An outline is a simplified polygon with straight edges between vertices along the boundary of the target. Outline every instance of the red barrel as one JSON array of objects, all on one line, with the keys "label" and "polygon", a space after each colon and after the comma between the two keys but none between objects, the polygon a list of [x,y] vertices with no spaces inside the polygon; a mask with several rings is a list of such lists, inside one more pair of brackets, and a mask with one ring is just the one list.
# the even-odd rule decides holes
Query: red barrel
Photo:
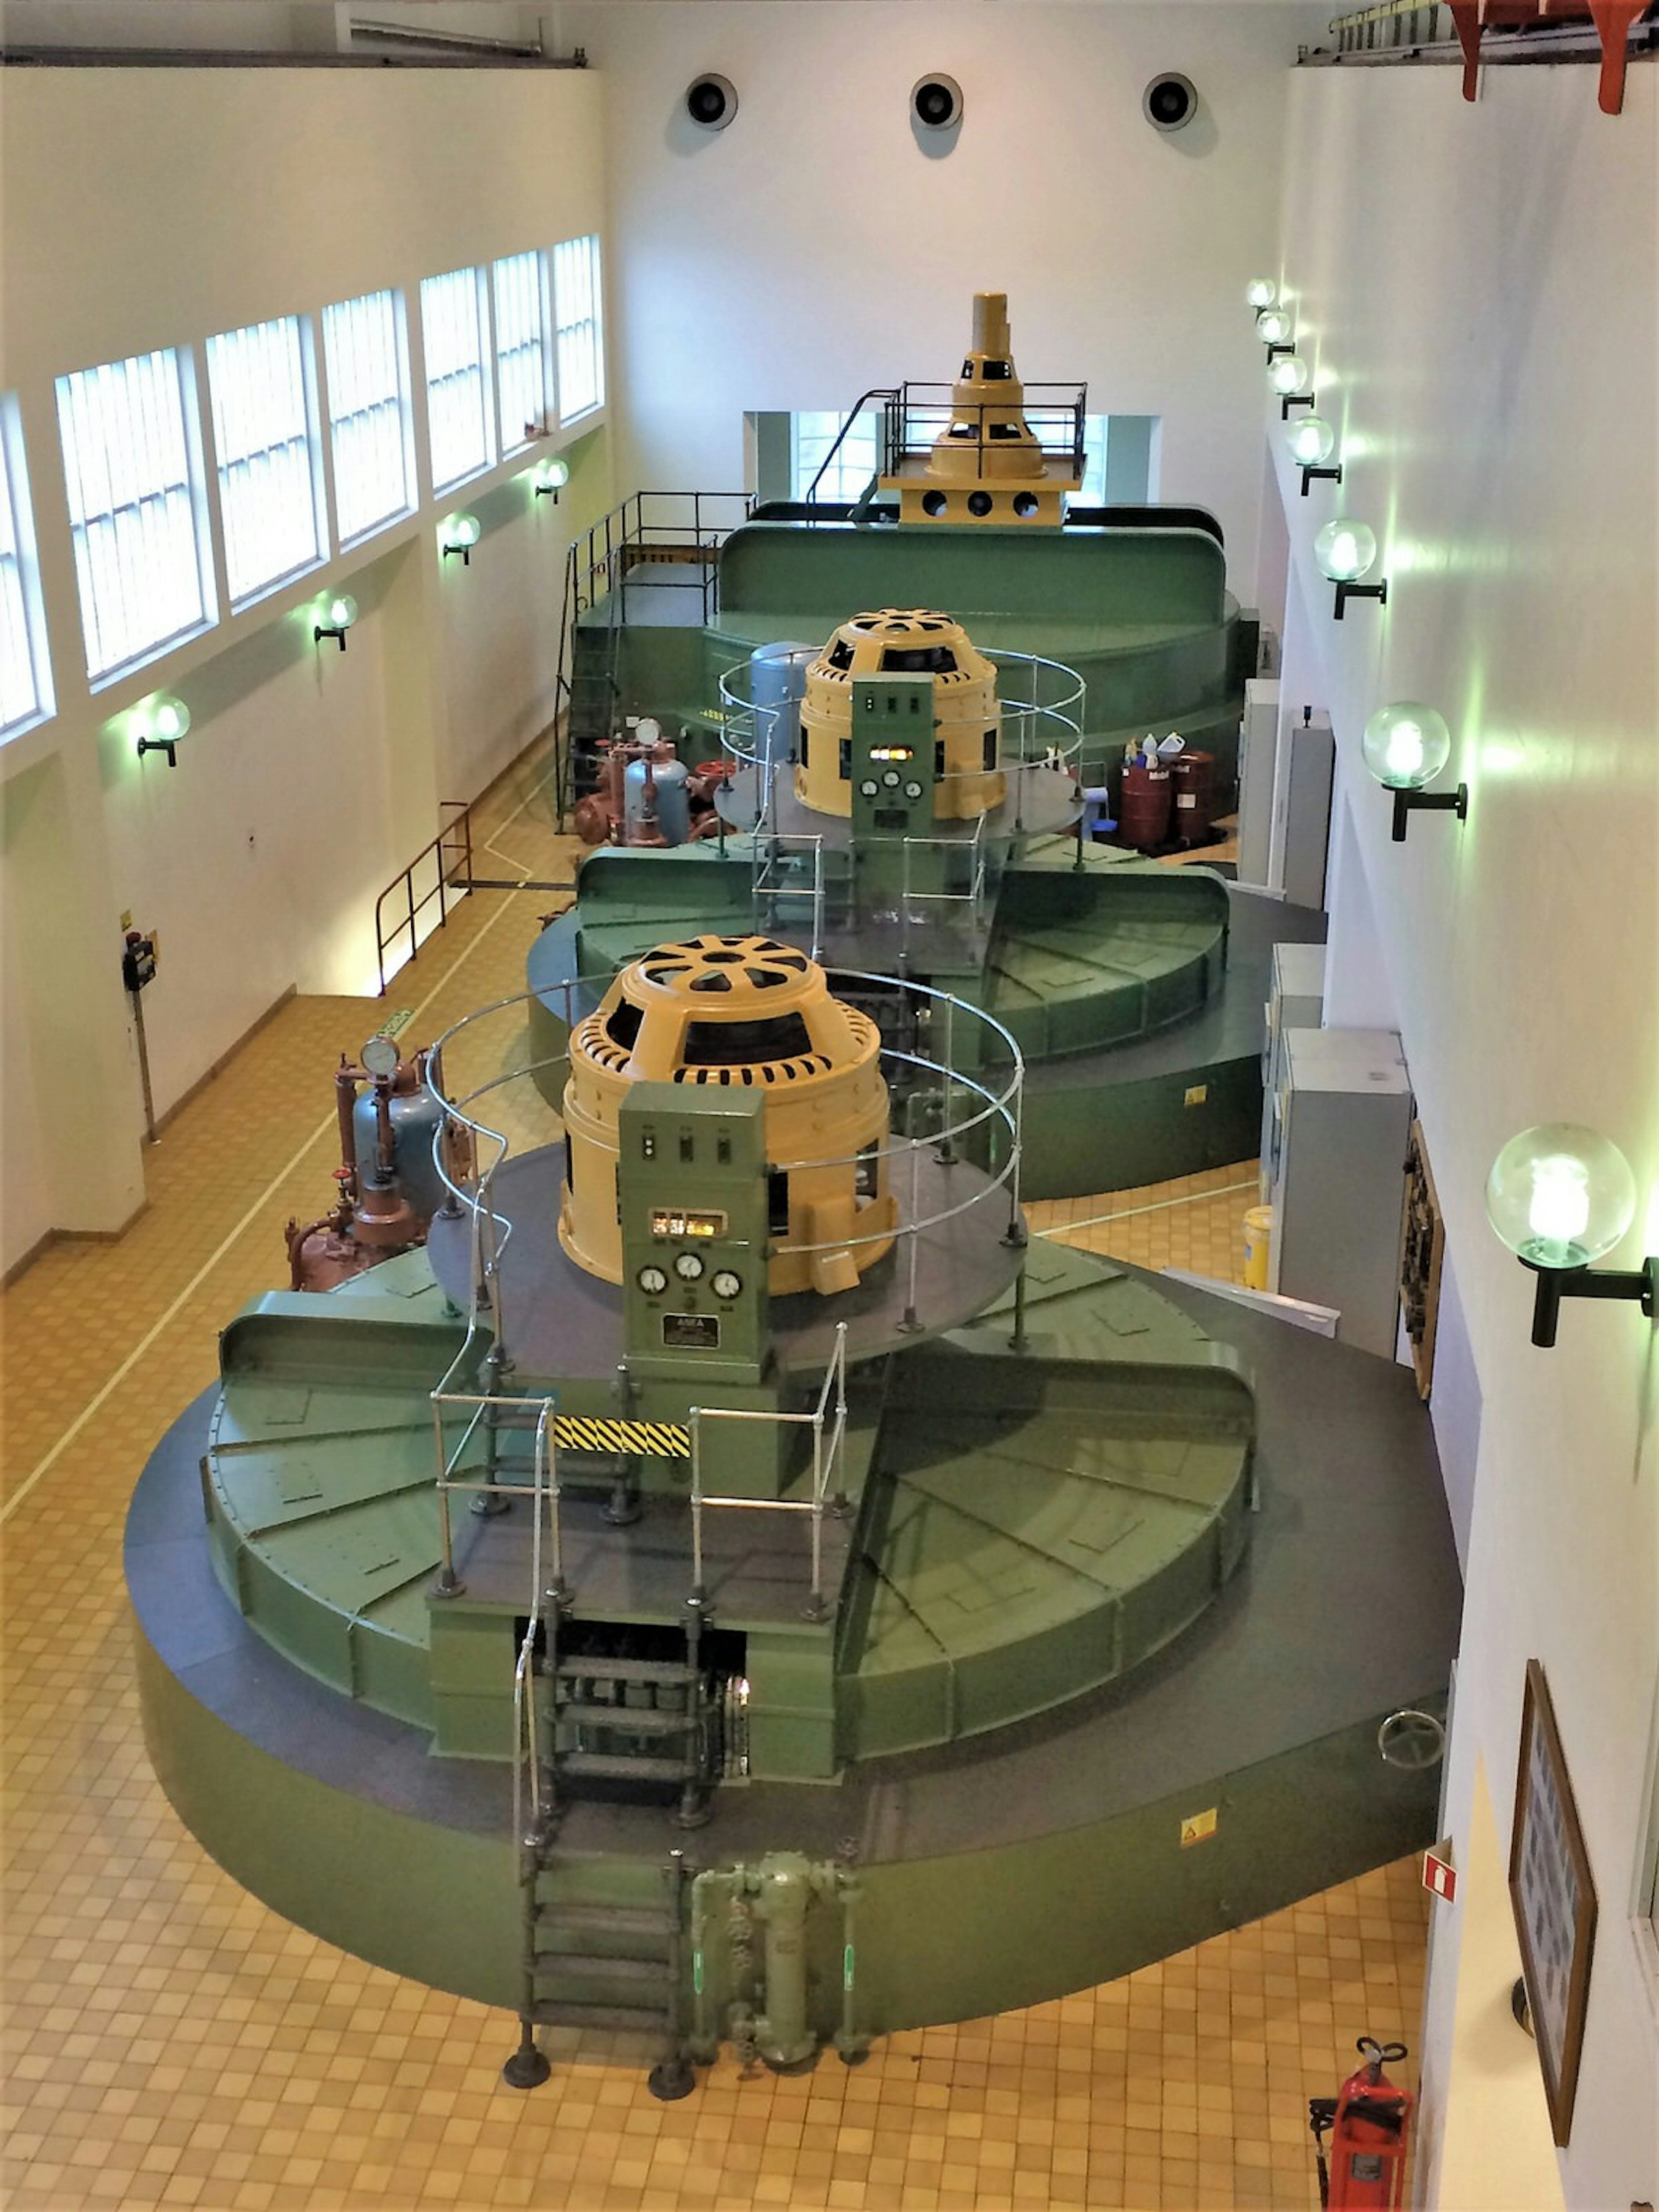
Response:
[{"label": "red barrel", "polygon": [[1126,763],[1122,770],[1118,835],[1121,842],[1138,850],[1149,853],[1169,842],[1172,805],[1172,781],[1170,769],[1164,766],[1147,767],[1138,763]]},{"label": "red barrel", "polygon": [[1188,750],[1176,757],[1170,763],[1173,788],[1173,836],[1177,842],[1191,847],[1208,841],[1212,825],[1214,808],[1214,757],[1202,750]]}]

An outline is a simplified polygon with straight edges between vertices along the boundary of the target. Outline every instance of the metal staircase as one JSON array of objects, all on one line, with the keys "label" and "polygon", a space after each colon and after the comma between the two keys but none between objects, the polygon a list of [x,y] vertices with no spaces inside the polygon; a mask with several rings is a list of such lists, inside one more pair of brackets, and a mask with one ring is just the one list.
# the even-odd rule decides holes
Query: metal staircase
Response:
[{"label": "metal staircase", "polygon": [[523,1904],[520,2044],[502,2069],[508,2085],[528,2089],[548,2079],[550,2063],[534,2042],[536,2029],[551,2026],[639,2033],[660,2039],[660,2054],[647,2076],[652,2094],[666,2101],[684,2096],[694,2087],[683,2012],[684,1897],[690,1873],[681,1850],[669,1852],[661,1905],[568,1898],[557,1838],[562,1809],[574,1796],[672,1793],[678,1800],[675,1819],[685,1828],[706,1822],[721,1747],[720,1689],[702,1666],[701,1608],[691,1607],[683,1658],[646,1657],[627,1650],[579,1651],[561,1647],[562,1591],[548,1590],[528,1620],[520,1657],[515,1795]]},{"label": "metal staircase", "polygon": [[558,2027],[635,2033],[660,2039],[660,2054],[647,2076],[652,2094],[665,2102],[684,2097],[695,2087],[682,2004],[686,1887],[692,1873],[680,1850],[671,1851],[663,1871],[664,1897],[658,1906],[600,1901],[565,1902],[558,1896],[559,1864],[550,1838],[544,1834],[526,1838],[525,2004],[520,2014],[520,2044],[502,2069],[508,2085],[528,2089],[548,2079],[551,2066],[533,2039],[537,2027]]},{"label": "metal staircase", "polygon": [[684,1660],[596,1654],[562,1656],[552,1662],[548,1771],[555,1802],[599,1784],[638,1784],[678,1790],[678,1822],[685,1828],[702,1825],[708,1817],[718,1716],[712,1685],[699,1664],[695,1634]]}]

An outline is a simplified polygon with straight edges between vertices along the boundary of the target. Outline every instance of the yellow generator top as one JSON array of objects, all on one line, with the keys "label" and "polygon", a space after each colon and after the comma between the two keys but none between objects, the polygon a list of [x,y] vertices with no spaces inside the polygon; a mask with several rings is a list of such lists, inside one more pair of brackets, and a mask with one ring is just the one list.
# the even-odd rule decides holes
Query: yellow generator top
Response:
[{"label": "yellow generator top", "polygon": [[614,980],[598,1011],[578,1024],[570,1039],[574,1080],[578,1058],[632,1081],[794,1085],[868,1061],[877,1049],[875,1028],[865,1015],[832,996],[823,969],[805,953],[767,936],[704,936],[659,946],[625,967]]},{"label": "yellow generator top", "polygon": [[961,623],[934,610],[885,608],[858,614],[840,626],[806,673],[794,792],[803,805],[822,813],[849,817],[852,811],[851,756],[852,689],[856,678],[896,673],[927,674],[933,678],[936,789],[934,811],[938,818],[972,819],[1002,803],[1006,780],[998,769],[1000,723],[994,664],[975,647]]},{"label": "yellow generator top", "polygon": [[1024,392],[1013,362],[1006,294],[975,294],[972,344],[952,389],[952,420],[935,441],[926,473],[934,482],[969,484],[982,478],[1040,483],[1046,473],[1042,449],[1024,416]]},{"label": "yellow generator top", "polygon": [[1013,362],[1006,293],[978,293],[974,297],[972,340],[951,391],[949,421],[923,453],[909,449],[908,437],[895,474],[880,479],[881,490],[898,493],[902,523],[1057,526],[1063,521],[1066,496],[1080,487],[1072,455],[1048,454],[1026,418],[1024,390]]},{"label": "yellow generator top", "polygon": [[568,1253],[590,1272],[615,1283],[623,1272],[617,1176],[622,1099],[631,1085],[644,1081],[763,1088],[765,1091],[772,1251],[769,1277],[773,1294],[846,1289],[889,1250],[897,1209],[887,1189],[889,1105],[876,1025],[864,1012],[835,998],[822,968],[804,953],[767,936],[702,936],[657,947],[620,971],[597,1010],[573,1029],[563,1108],[568,1165],[558,1233]]}]

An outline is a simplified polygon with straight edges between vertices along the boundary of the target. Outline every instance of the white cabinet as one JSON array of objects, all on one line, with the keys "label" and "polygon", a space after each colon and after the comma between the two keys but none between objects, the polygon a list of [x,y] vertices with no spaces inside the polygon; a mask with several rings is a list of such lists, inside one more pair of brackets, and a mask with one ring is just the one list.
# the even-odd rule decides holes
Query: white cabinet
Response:
[{"label": "white cabinet", "polygon": [[1338,1339],[1390,1358],[1395,1353],[1398,1292],[1397,1265],[1404,1169],[1412,1114],[1410,1085],[1397,1034],[1387,1031],[1284,1027],[1279,1033],[1279,1071],[1274,1090],[1278,1121],[1269,1286],[1279,1293],[1332,1307],[1339,1311]]}]

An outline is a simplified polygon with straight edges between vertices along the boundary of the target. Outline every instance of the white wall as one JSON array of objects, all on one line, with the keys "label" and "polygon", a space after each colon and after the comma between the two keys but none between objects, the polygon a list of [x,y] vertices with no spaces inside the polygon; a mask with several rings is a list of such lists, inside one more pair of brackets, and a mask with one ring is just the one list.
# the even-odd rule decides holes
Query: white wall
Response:
[{"label": "white wall", "polygon": [[[1289,70],[1307,9],[1272,5],[905,5],[905,0],[845,0],[836,6],[752,5],[746,0],[564,8],[562,34],[584,41],[605,79],[613,228],[612,319],[629,404],[622,474],[646,486],[738,486],[744,410],[846,409],[867,387],[950,378],[966,343],[974,290],[1006,289],[1020,373],[1030,380],[1087,380],[1093,410],[1162,417],[1160,497],[1210,506],[1224,523],[1233,588],[1250,603],[1261,488],[1256,350],[1241,289],[1257,264],[1272,261]],[[921,148],[908,118],[910,86],[927,70],[947,70],[963,86],[966,113],[955,146]],[[1200,115],[1184,131],[1160,137],[1141,118],[1143,87],[1164,69],[1186,70],[1200,94]],[[735,121],[718,135],[698,131],[681,112],[685,85],[710,68],[729,76],[740,96]]]},{"label": "white wall", "polygon": [[[9,1204],[1,1265],[12,1265],[46,1226],[114,1229],[143,1201],[130,1018],[118,976],[118,914],[162,931],[161,973],[144,1001],[156,1108],[164,1113],[285,990],[363,991],[373,982],[374,896],[438,828],[438,799],[471,799],[550,719],[566,545],[614,496],[606,431],[591,431],[572,449],[576,478],[561,501],[532,500],[521,457],[435,502],[428,489],[418,342],[413,361],[419,504],[411,518],[95,694],[86,680],[52,386],[58,374],[158,346],[198,346],[216,332],[391,285],[414,300],[421,276],[605,228],[599,84],[581,71],[64,69],[8,72],[0,82],[0,391],[15,391],[28,457],[58,714],[0,750],[8,900],[28,919],[27,988],[6,991],[4,1182],[30,1194]],[[175,768],[134,755],[128,710],[157,688],[177,691],[193,715]],[[322,586],[351,589],[362,608],[346,653],[313,641],[309,605]],[[485,525],[469,570],[439,560],[436,516],[464,504]],[[203,35],[226,26],[198,10]]]},{"label": "white wall", "polygon": [[465,568],[457,556],[444,562],[438,582],[448,707],[447,739],[439,767],[440,798],[474,796],[513,760],[554,717],[560,608],[568,538],[568,494],[557,504],[515,481],[471,505],[485,526],[486,536]]},{"label": "white wall", "polygon": [[[1659,1652],[1659,1501],[1655,1330],[1633,1305],[1568,1306],[1553,1352],[1528,1345],[1531,1281],[1487,1229],[1481,1195],[1490,1161],[1510,1133],[1547,1118],[1585,1121],[1617,1140],[1635,1166],[1645,1217],[1612,1264],[1659,1249],[1659,670],[1653,612],[1659,603],[1659,329],[1653,309],[1659,253],[1659,70],[1632,70],[1622,118],[1600,115],[1587,67],[1489,70],[1478,106],[1463,104],[1455,70],[1303,71],[1292,88],[1282,267],[1347,477],[1304,501],[1280,466],[1293,557],[1312,608],[1331,599],[1310,562],[1310,536],[1340,502],[1377,528],[1390,598],[1314,625],[1364,872],[1432,1158],[1482,1406],[1465,1622],[1448,1784],[1453,1835],[1470,1849],[1478,1761],[1506,1842],[1526,1661],[1542,1662],[1553,1691],[1601,1903],[1582,2079],[1561,2183],[1568,2203],[1595,2209],[1659,2197],[1659,2003],[1632,1921]],[[1376,705],[1405,696],[1438,703],[1457,739],[1447,779],[1469,782],[1470,819],[1419,817],[1404,847],[1389,842],[1389,800],[1358,769],[1358,735]],[[1459,1944],[1437,1943],[1427,2018],[1433,2098],[1458,2087],[1467,2023],[1488,2016],[1494,1992],[1459,1987]],[[1437,2202],[1479,2203],[1480,2127],[1445,2131]],[[1463,1971],[1491,1978],[1484,1952]]]}]

